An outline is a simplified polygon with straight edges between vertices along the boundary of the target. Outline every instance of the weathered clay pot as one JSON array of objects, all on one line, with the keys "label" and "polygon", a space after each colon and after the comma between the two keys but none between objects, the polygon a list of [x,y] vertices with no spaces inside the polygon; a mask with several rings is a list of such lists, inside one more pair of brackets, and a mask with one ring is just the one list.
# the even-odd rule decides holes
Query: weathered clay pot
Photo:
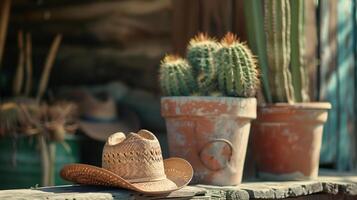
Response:
[{"label": "weathered clay pot", "polygon": [[259,178],[270,180],[304,180],[317,178],[318,174],[320,150],[322,140],[323,126],[327,119],[328,115],[328,111],[331,107],[331,103],[300,103],[296,104],[276,104],[262,107],[258,107],[258,117],[252,124],[251,142],[250,142],[258,171]]},{"label": "weathered clay pot", "polygon": [[161,99],[161,111],[166,120],[170,156],[175,156],[184,158],[190,162],[194,169],[194,175],[192,183],[210,184],[217,185],[235,185],[240,183],[242,178],[242,174],[249,134],[251,120],[256,118],[256,98],[213,97],[166,97]]}]

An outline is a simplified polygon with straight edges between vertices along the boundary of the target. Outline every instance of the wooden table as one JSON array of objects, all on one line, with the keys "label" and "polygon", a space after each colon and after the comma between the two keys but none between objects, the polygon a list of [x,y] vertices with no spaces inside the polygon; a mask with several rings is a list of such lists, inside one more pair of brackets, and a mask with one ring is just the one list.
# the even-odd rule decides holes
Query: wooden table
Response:
[{"label": "wooden table", "polygon": [[166,195],[156,196],[150,196],[141,194],[126,190],[111,188],[88,186],[64,186],[48,187],[28,189],[4,190],[0,191],[0,199],[9,199],[7,200],[21,199],[38,200],[36,199],[61,200],[87,200],[91,199],[106,200],[119,199],[117,200],[136,199],[228,199],[235,199],[239,200],[254,199],[286,199],[284,198],[303,200],[328,199],[348,200],[357,199],[357,175],[341,174],[334,176],[335,174],[324,172],[324,176],[320,176],[319,180],[311,181],[268,182],[245,182],[238,186],[222,187],[203,185],[188,186],[178,191]]}]

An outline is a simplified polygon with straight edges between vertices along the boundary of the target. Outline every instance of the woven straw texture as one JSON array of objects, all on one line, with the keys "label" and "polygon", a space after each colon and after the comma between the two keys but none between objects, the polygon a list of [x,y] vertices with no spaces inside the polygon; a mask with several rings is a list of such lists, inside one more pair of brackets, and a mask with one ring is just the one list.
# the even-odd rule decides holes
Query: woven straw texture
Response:
[{"label": "woven straw texture", "polygon": [[131,182],[137,182],[161,180],[166,179],[164,171],[162,155],[160,145],[155,136],[151,133],[142,129],[138,134],[130,133],[123,142],[113,145],[108,144],[108,141],[104,147],[102,158],[102,167],[114,173]]},{"label": "woven straw texture", "polygon": [[66,165],[61,171],[62,178],[72,182],[89,185],[99,185],[124,188],[150,194],[157,194],[170,192],[183,187],[189,183],[193,174],[193,170],[191,166],[187,161],[180,158],[172,158],[163,160],[159,143],[156,137],[150,131],[142,130],[137,134],[130,133],[126,138],[109,138],[103,150],[102,168],[83,164],[74,164]]}]

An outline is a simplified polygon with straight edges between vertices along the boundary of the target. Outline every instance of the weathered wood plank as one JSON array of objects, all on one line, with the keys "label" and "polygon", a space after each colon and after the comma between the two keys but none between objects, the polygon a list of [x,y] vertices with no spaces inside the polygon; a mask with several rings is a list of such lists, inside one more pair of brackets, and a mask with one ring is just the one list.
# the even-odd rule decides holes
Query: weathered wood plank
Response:
[{"label": "weathered wood plank", "polygon": [[308,196],[313,195],[310,199],[315,199],[322,196],[317,195],[322,194],[327,197],[339,195],[341,196],[345,195],[347,199],[351,196],[357,199],[357,177],[355,174],[345,173],[338,173],[330,171],[322,171],[318,180],[304,181],[271,182],[246,182],[238,186],[220,187],[216,186],[198,185],[198,187],[202,187],[207,189],[209,195],[212,190],[217,194],[217,191],[225,191],[226,195],[226,199],[279,199],[301,197],[295,199],[303,199]]},{"label": "weathered wood plank", "polygon": [[0,2],[0,41],[0,68],[1,70],[1,66],[4,49],[6,38],[10,12],[11,4],[11,0],[4,0]]},{"label": "weathered wood plank", "polygon": [[[148,42],[144,44],[133,44],[132,47],[123,50],[113,47],[91,47],[80,45],[73,45],[65,44],[60,47],[53,71],[51,76],[50,85],[54,86],[65,85],[76,85],[96,83],[105,83],[119,79],[132,87],[146,89],[150,91],[157,92],[158,90],[158,81],[157,73],[159,66],[160,60],[170,48],[169,46],[163,46],[153,43]],[[43,57],[46,49],[42,48],[37,48],[34,50],[39,57]],[[40,65],[43,60],[35,60],[34,64],[35,68],[34,71],[40,71]]]},{"label": "weathered wood plank", "polygon": [[[9,30],[3,65],[4,73],[12,73],[11,66],[16,66],[17,56],[16,33],[20,30],[31,32],[33,41],[33,56],[34,76],[38,75],[41,70],[49,44],[55,34],[60,33],[64,36],[50,79],[49,88],[57,88],[64,85],[100,84],[116,80],[120,80],[133,87],[147,90],[157,94],[159,89],[157,74],[161,58],[168,52],[172,51],[171,41],[172,21],[172,2],[157,0],[137,0],[133,1],[127,0],[117,1],[113,0],[95,1],[90,0],[72,1],[46,1],[14,0],[12,8]],[[39,77],[34,77],[35,81]]]},{"label": "weathered wood plank", "polygon": [[322,171],[323,176],[320,176],[318,180],[304,181],[270,182],[251,182],[243,183],[237,186],[228,186],[224,187],[203,185],[188,186],[180,190],[171,193],[167,195],[156,196],[139,194],[131,191],[111,188],[88,186],[62,186],[32,189],[10,190],[0,191],[0,199],[44,199],[79,199],[83,200],[92,199],[167,199],[234,199],[238,200],[259,199],[283,199],[287,198],[296,199],[316,199],[320,197],[343,199],[357,199],[357,175],[353,174],[343,174],[339,173],[337,177],[335,172]]},{"label": "weathered wood plank", "polygon": [[84,186],[59,186],[55,187],[49,187],[34,189],[7,190],[0,191],[0,199],[10,199],[8,200],[27,199],[32,200],[32,199],[65,200],[69,199],[84,200],[90,200],[94,199],[109,200],[139,199],[208,199],[205,196],[206,190],[202,188],[188,186],[178,191],[176,191],[166,195],[145,195],[130,191],[126,190],[109,188],[102,187]]},{"label": "weathered wood plank", "polygon": [[315,181],[304,181],[300,182],[280,182],[282,183],[275,182],[253,183],[245,184],[240,187],[245,190],[247,190],[251,198],[267,198],[278,199],[306,195],[321,192],[323,191],[322,183]]},{"label": "weathered wood plank", "polygon": [[357,195],[357,176],[350,176],[352,175],[348,173],[342,174],[344,173],[339,173],[339,177],[333,176],[333,172],[325,172],[327,171],[323,172],[324,176],[320,177],[323,188],[324,193],[335,194],[343,194],[355,196]]},{"label": "weathered wood plank", "polygon": [[186,0],[173,0],[173,18],[172,36],[173,46],[174,52],[181,55],[185,55],[186,47],[189,40],[192,37],[198,32],[199,26],[199,0],[194,1]]},{"label": "weathered wood plank", "polygon": [[212,198],[213,199],[230,199],[241,200],[245,200],[249,199],[249,195],[247,191],[241,189],[237,186],[224,186],[226,187],[207,185],[197,185],[195,186],[207,189],[208,193]]},{"label": "weathered wood plank", "polygon": [[353,108],[356,102],[355,95],[355,65],[354,46],[355,38],[353,29],[355,21],[353,11],[354,8],[353,3],[356,1],[331,1],[321,0],[320,5],[320,72],[319,76],[320,80],[320,101],[330,101],[333,107],[329,113],[329,117],[324,129],[323,143],[321,151],[321,164],[330,164],[340,170],[347,170],[353,168],[353,160],[356,160],[355,146],[356,138],[356,127],[355,122],[356,114]]},{"label": "weathered wood plank", "polygon": [[312,195],[296,197],[297,198],[289,198],[289,200],[323,200],[353,200],[356,198],[352,196],[341,195],[323,194],[312,194]]},{"label": "weathered wood plank", "polygon": [[337,64],[338,68],[336,72],[337,73],[338,87],[337,91],[338,95],[338,108],[339,113],[338,117],[339,121],[338,140],[338,147],[337,168],[340,170],[348,170],[352,168],[353,158],[356,158],[356,154],[355,149],[352,148],[356,129],[354,118],[357,113],[354,113],[353,107],[356,102],[355,97],[356,88],[355,90],[355,81],[354,72],[356,63],[354,55],[354,36],[353,28],[355,21],[353,14],[353,0],[349,1],[339,0],[337,6],[338,19],[337,22],[337,46],[338,50],[337,57]]},{"label": "weathered wood plank", "polygon": [[321,150],[320,160],[321,164],[330,164],[336,163],[337,153],[337,136],[338,130],[337,126],[338,122],[337,101],[337,95],[336,90],[331,89],[336,87],[337,82],[336,69],[336,58],[337,60],[336,49],[337,44],[336,35],[337,24],[336,21],[337,5],[337,1],[323,0],[319,2],[320,18],[320,24],[319,47],[320,50],[319,54],[320,61],[318,78],[320,87],[318,92],[320,101],[327,101],[332,104],[332,108],[329,113],[328,120],[325,125],[324,128],[323,140]]},{"label": "weathered wood plank", "polygon": [[238,35],[241,41],[248,41],[248,39],[246,27],[246,21],[244,15],[244,1],[242,0],[238,1],[234,0],[232,2],[232,31]]},{"label": "weathered wood plank", "polygon": [[205,32],[219,39],[229,31],[236,32],[241,39],[246,39],[246,35],[244,30],[245,26],[240,22],[244,22],[243,13],[243,8],[242,1],[228,0],[174,0],[172,5],[173,9],[173,28],[172,32],[174,53],[175,52],[181,55],[185,55],[186,46],[188,42],[193,36],[199,32]]},{"label": "weathered wood plank", "polygon": [[[108,1],[86,2],[79,3],[75,2],[70,5],[58,2],[52,5],[50,2],[45,1],[39,4],[32,1],[27,3],[28,7],[20,7],[15,3],[13,9],[13,13],[11,17],[11,27],[10,31],[15,32],[19,29],[25,29],[33,32],[34,40],[37,45],[41,41],[41,38],[50,36],[58,33],[62,33],[66,39],[71,40],[71,43],[84,43],[114,45],[121,47],[126,47],[137,41],[143,42],[152,40],[157,40],[161,38],[166,38],[169,42],[171,33],[171,1],[162,1],[158,0],[144,1],[139,0],[135,1],[121,0],[123,1]],[[31,5],[36,7],[31,9]]]},{"label": "weathered wood plank", "polygon": [[[354,104],[354,111],[355,115],[354,120],[354,128],[355,128],[353,136],[354,136],[353,141],[353,146],[352,151],[355,152],[357,152],[357,108],[357,0],[353,0],[353,6],[352,11],[353,9],[353,14],[352,18],[354,19],[353,27],[354,41],[354,56],[355,60],[354,75],[355,81],[354,85],[355,89],[354,98],[355,103]],[[356,171],[357,169],[357,157],[356,153],[355,153],[353,163],[353,170]]]}]

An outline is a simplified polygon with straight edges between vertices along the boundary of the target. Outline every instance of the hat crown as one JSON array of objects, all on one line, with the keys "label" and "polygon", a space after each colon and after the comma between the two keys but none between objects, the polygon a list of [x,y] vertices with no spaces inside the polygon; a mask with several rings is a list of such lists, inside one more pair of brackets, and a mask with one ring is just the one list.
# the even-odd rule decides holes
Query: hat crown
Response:
[{"label": "hat crown", "polygon": [[166,178],[160,144],[154,134],[146,130],[140,130],[137,134],[131,133],[126,137],[122,134],[121,138],[114,138],[115,134],[110,137],[104,147],[102,157],[102,167],[120,176],[130,182],[145,182],[149,181],[162,180]]},{"label": "hat crown", "polygon": [[98,119],[102,119],[106,120],[107,119],[111,120],[116,118],[117,116],[117,110],[116,105],[114,100],[109,94],[105,93],[98,93],[94,95],[86,95],[84,100],[81,102],[81,106],[79,106],[83,109],[81,110],[83,117],[88,117]]}]

